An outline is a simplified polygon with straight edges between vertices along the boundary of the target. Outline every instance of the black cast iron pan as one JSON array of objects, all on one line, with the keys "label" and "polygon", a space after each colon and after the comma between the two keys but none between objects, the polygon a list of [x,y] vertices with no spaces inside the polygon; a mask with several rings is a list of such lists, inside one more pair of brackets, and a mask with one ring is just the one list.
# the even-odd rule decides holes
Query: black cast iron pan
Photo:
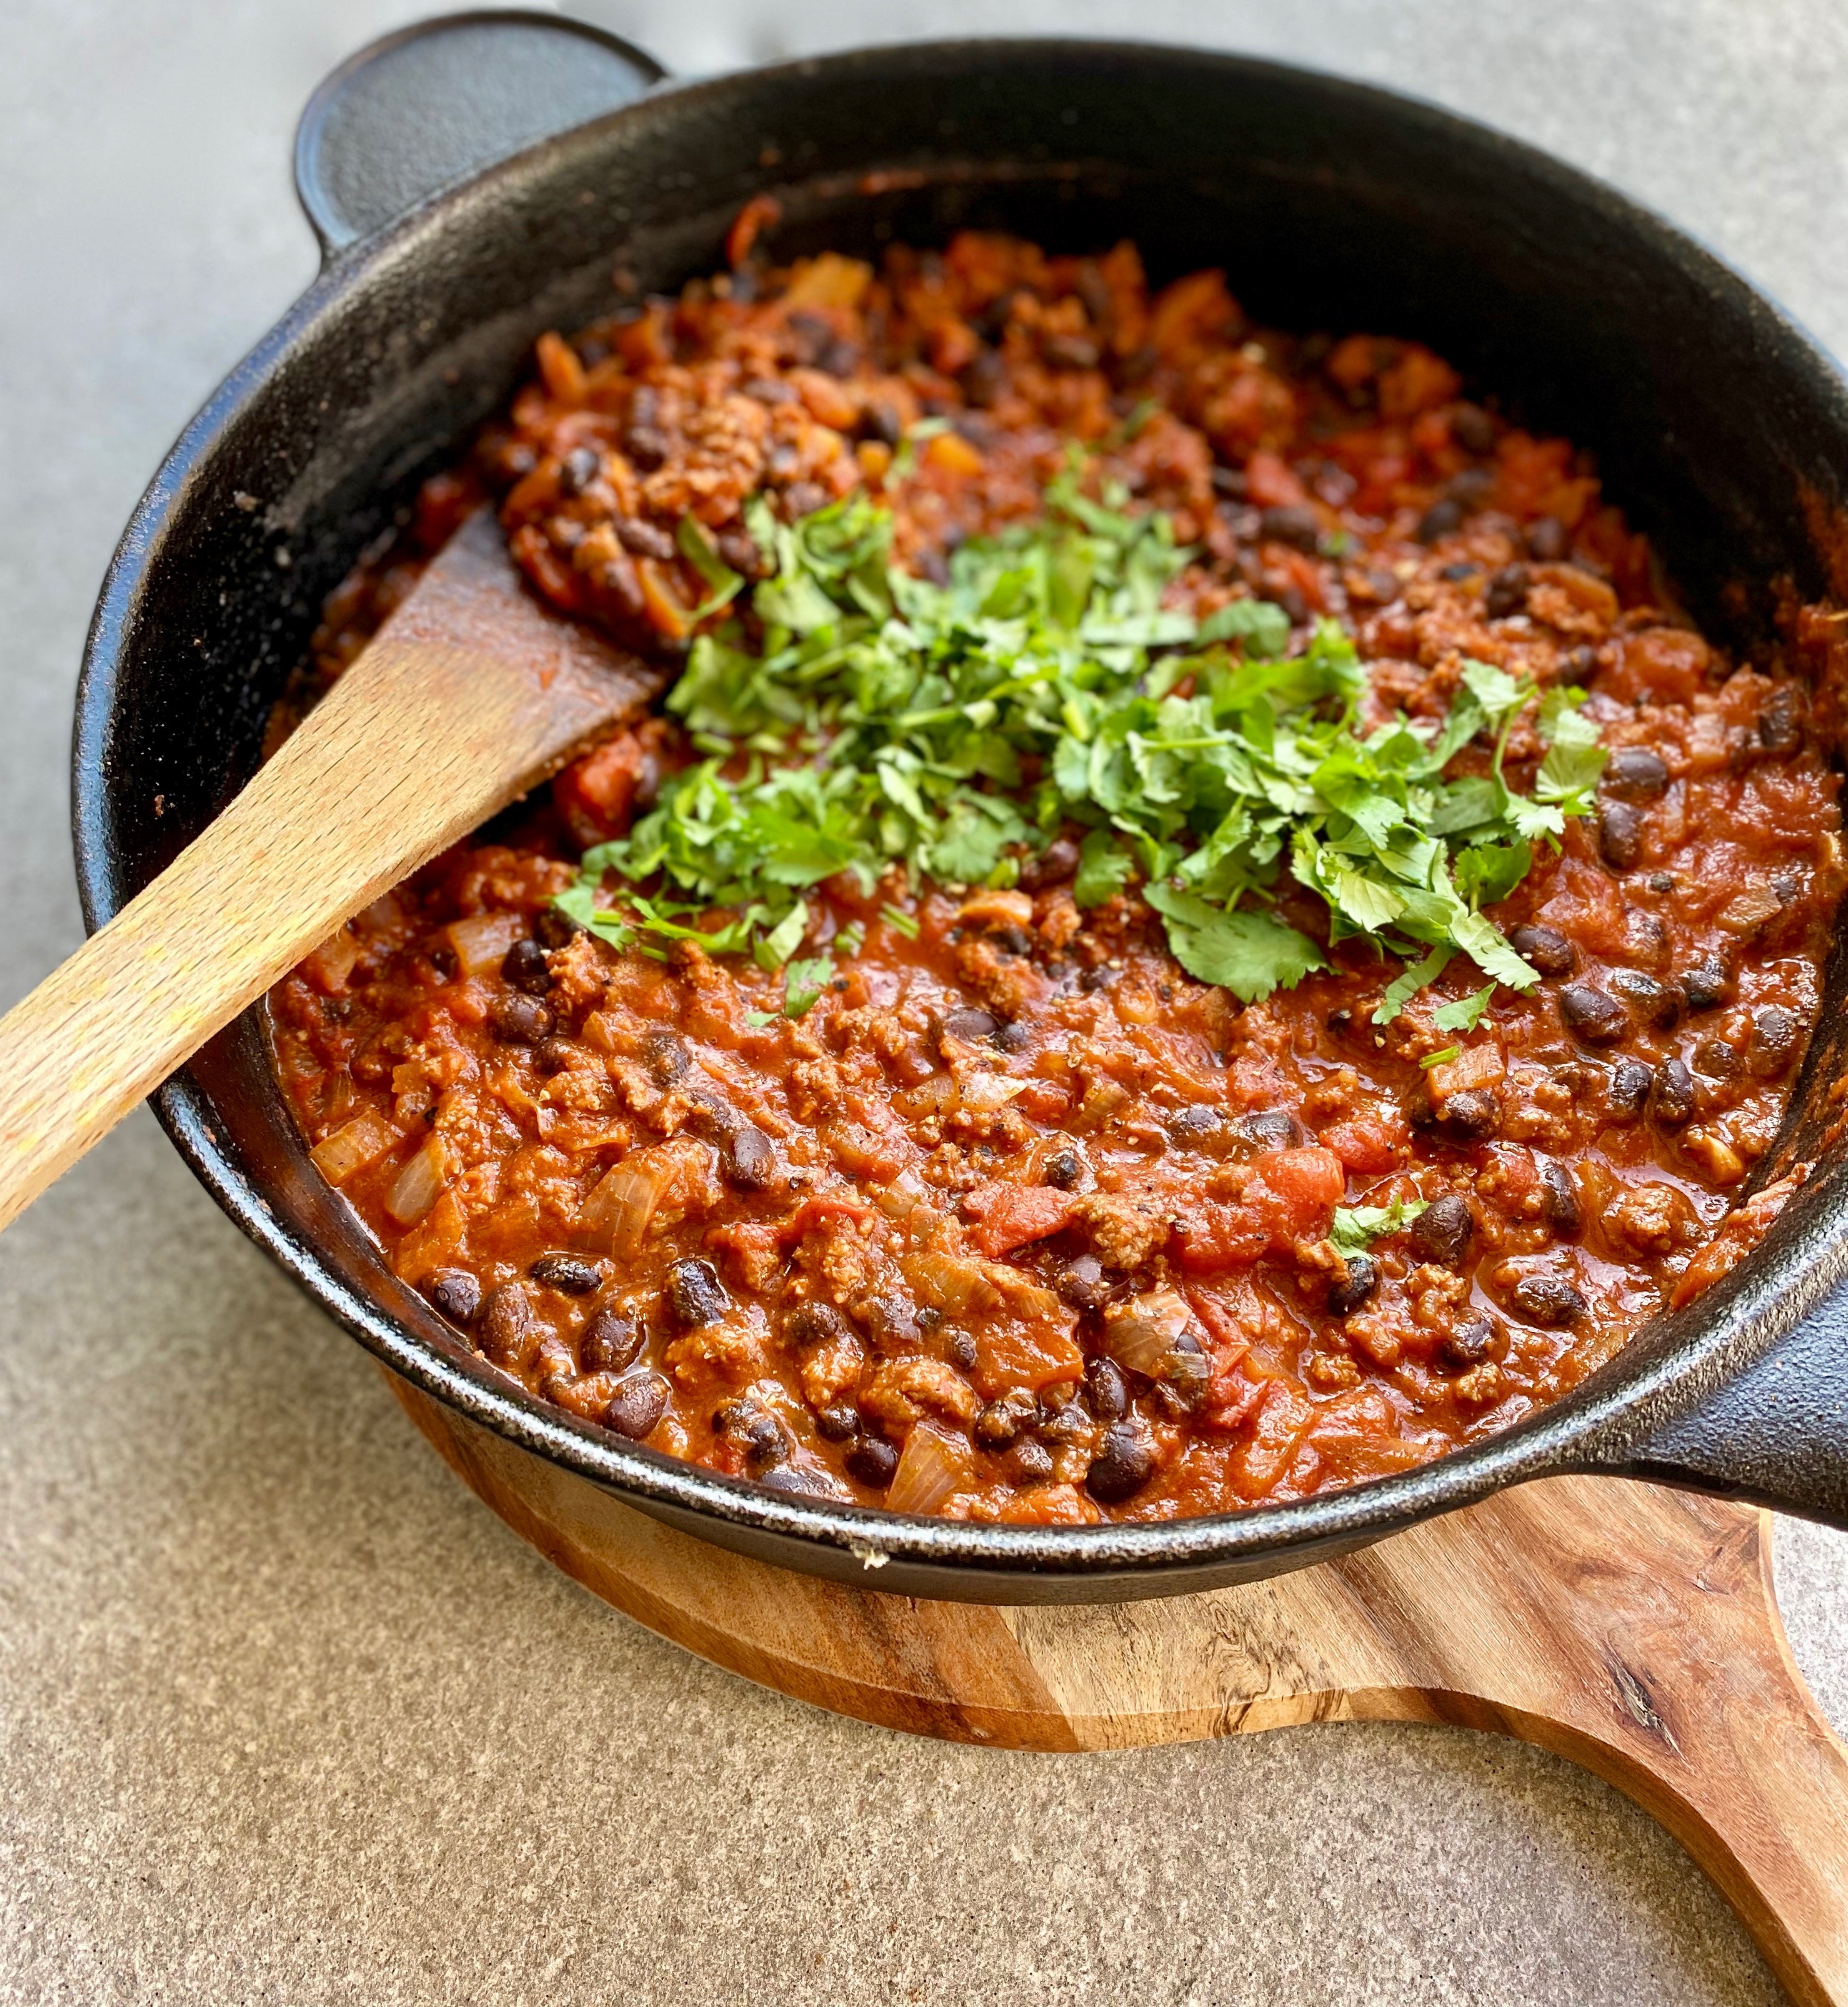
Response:
[{"label": "black cast iron pan", "polygon": [[[723,233],[747,196],[768,189],[783,204],[777,253],[939,240],[962,225],[1002,226],[1074,251],[1134,237],[1156,279],[1214,264],[1260,320],[1422,337],[1523,419],[1594,447],[1611,492],[1651,534],[1708,630],[1744,646],[1768,632],[1765,582],[1782,573],[1811,595],[1832,583],[1826,529],[1848,466],[1848,386],[1799,328],[1734,273],[1655,217],[1534,150],[1422,104],[1337,79],[1221,55],[1068,41],[969,42],[858,51],[677,87],[624,44],[553,16],[461,16],[387,39],[337,72],[309,104],[297,143],[297,184],[325,250],[319,280],[217,392],[155,476],[109,570],[87,648],[75,734],[74,823],[85,915],[92,928],[116,912],[215,813],[256,765],[264,719],[330,589],[395,506],[509,390],[538,332],[609,312],[617,264],[652,291],[719,265]],[[1511,1430],[1419,1469],[1351,1490],[1232,1516],[1097,1529],[981,1527],[801,1502],[652,1454],[548,1408],[486,1368],[387,1267],[348,1210],[315,1176],[270,1078],[255,1013],[218,1037],[157,1097],[169,1134],[225,1210],[381,1360],[458,1409],[682,1529],[772,1561],[910,1594],[1031,1603],[1170,1594],[1301,1566],[1533,1476],[1571,1471],[1641,1476],[1759,1501],[1848,1526],[1848,1233],[1836,1148],[1754,1255],[1687,1311],[1662,1318],[1567,1400]],[[1769,1175],[1818,1148],[1843,1060],[1845,962],[1837,952],[1822,1021]]]}]

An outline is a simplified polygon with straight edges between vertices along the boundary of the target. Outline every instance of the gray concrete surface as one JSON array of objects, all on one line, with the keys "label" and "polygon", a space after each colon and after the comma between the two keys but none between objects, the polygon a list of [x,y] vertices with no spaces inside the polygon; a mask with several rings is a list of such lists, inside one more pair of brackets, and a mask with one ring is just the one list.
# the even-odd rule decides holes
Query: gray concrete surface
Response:
[{"label": "gray concrete surface", "polygon": [[[219,1217],[145,1116],[137,1116],[0,1240],[0,2001],[86,2002],[1089,2002],[1757,2004],[1779,1995],[1741,1931],[1681,1850],[1617,1796],[1560,1762],[1466,1734],[1347,1726],[1110,1758],[1037,1759],[915,1744],[809,1712],[688,1660],[571,1587],[465,1497],[414,1438],[368,1363]],[[285,172],[292,118],[314,79],[350,46],[418,10],[392,0],[12,0],[0,94],[0,1004],[12,1001],[80,938],[63,827],[67,720],[85,620],[108,553],[147,472],[198,400],[311,273]],[[1838,347],[1848,342],[1848,276],[1836,250],[1848,202],[1848,16],[1825,0],[1406,0],[1182,7],[1173,0],[599,0],[598,14],[690,71],[885,34],[1077,27],[1260,48],[1414,87],[1552,145],[1669,210],[1754,272]],[[1779,1570],[1797,1653],[1838,1723],[1848,1720],[1848,1540],[1786,1528]]]}]

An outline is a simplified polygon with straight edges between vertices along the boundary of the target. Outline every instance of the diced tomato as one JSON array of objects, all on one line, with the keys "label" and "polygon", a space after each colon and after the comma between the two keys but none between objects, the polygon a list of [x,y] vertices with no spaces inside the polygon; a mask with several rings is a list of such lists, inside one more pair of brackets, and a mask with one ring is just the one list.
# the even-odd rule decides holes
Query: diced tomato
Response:
[{"label": "diced tomato", "polygon": [[982,1253],[996,1259],[1020,1247],[1063,1230],[1073,1219],[1073,1202],[1069,1195],[1048,1187],[1016,1185],[996,1183],[980,1187],[964,1196],[963,1208],[977,1222],[970,1238]]},{"label": "diced tomato", "polygon": [[1246,1203],[1263,1205],[1261,1193],[1268,1192],[1274,1202],[1268,1210],[1274,1236],[1279,1243],[1325,1236],[1346,1187],[1342,1159],[1330,1148],[1313,1146],[1275,1152],[1262,1159]]},{"label": "diced tomato", "polygon": [[983,1321],[974,1333],[978,1356],[971,1375],[977,1390],[991,1399],[1017,1384],[1037,1389],[1062,1381],[1076,1380],[1083,1370],[1083,1356],[1075,1339],[1072,1322],[1018,1319],[1003,1314]]},{"label": "diced tomato", "polygon": [[1336,1124],[1321,1132],[1320,1144],[1338,1156],[1347,1171],[1368,1175],[1380,1174],[1397,1168],[1408,1152],[1408,1140],[1403,1120],[1380,1116],[1366,1116]]},{"label": "diced tomato", "polygon": [[1270,1227],[1249,1206],[1202,1203],[1191,1207],[1174,1229],[1180,1266],[1191,1275],[1212,1275],[1251,1265],[1263,1254],[1272,1241]]}]

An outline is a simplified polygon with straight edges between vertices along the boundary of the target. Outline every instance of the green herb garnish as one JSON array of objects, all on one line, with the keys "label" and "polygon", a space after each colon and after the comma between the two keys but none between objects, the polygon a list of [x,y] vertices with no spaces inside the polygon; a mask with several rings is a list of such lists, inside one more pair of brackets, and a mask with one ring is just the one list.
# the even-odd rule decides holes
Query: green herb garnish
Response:
[{"label": "green herb garnish", "polygon": [[1347,1260],[1366,1251],[1373,1241],[1399,1231],[1415,1220],[1426,1209],[1427,1201],[1396,1199],[1387,1207],[1336,1208],[1329,1238],[1338,1252]]},{"label": "green herb garnish", "polygon": [[[1546,753],[1530,797],[1509,786],[1503,764],[1511,730],[1535,692],[1493,665],[1470,661],[1440,728],[1397,719],[1362,730],[1366,678],[1350,638],[1327,620],[1289,658],[1288,618],[1268,602],[1236,601],[1200,623],[1165,601],[1189,559],[1161,514],[1127,514],[1121,493],[1087,498],[1073,469],[1051,486],[1044,520],[960,547],[941,587],[889,565],[890,517],[860,496],[785,526],[758,497],[747,524],[776,570],[750,591],[754,629],[733,618],[698,638],[667,703],[708,757],[673,778],[627,837],[590,850],[561,908],[616,946],[693,937],[712,954],[750,952],[770,971],[789,965],[810,923],[802,893],[836,873],[852,873],[869,891],[888,867],[951,887],[1012,884],[1021,853],[1042,848],[1070,821],[1087,826],[1073,898],[1091,907],[1139,880],[1182,967],[1251,1002],[1327,965],[1323,948],[1276,910],[1290,878],[1320,895],[1333,943],[1355,937],[1406,963],[1374,1017],[1386,1024],[1460,951],[1493,980],[1473,1006],[1478,1016],[1498,982],[1528,989],[1538,977],[1480,910],[1507,895],[1569,817],[1588,813],[1603,755],[1576,690],[1548,692],[1536,722]],[[695,527],[681,541],[722,606],[742,587]],[[1447,781],[1450,761],[1479,736],[1493,746],[1488,772]],[[889,904],[881,917],[914,938],[917,920]],[[732,917],[710,933],[687,923],[717,908]]]}]

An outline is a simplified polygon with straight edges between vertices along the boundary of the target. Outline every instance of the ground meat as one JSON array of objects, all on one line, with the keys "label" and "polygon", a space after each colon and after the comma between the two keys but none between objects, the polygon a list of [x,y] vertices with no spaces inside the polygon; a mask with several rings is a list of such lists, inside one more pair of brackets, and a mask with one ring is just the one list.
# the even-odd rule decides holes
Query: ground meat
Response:
[{"label": "ground meat", "polygon": [[[629,831],[694,750],[668,714],[627,728],[569,769],[521,820],[439,859],[312,954],[270,998],[278,1078],[318,1164],[380,1236],[396,1270],[499,1370],[597,1425],[745,1477],[779,1470],[879,1504],[920,1423],[963,1437],[966,1483],[940,1508],[988,1518],[1076,1521],[1231,1510],[1401,1470],[1560,1397],[1658,1308],[1708,1287],[1764,1233],[1792,1180],[1729,1208],[1772,1141],[1819,1007],[1821,963],[1843,880],[1836,786],[1814,722],[1843,672],[1839,618],[1797,612],[1783,648],[1736,666],[1662,602],[1655,564],[1569,442],[1535,436],[1461,399],[1455,374],[1417,344],[1366,336],[1309,344],[1253,330],[1219,274],[1192,274],[1152,295],[1132,247],[1083,259],[971,234],[942,250],[754,266],[540,345],[536,377],[327,604],[297,704],[339,675],[458,522],[488,499],[536,589],[637,648],[684,647],[708,590],[701,544],[747,579],[769,570],[742,517],[754,495],[785,521],[860,489],[892,512],[897,561],[935,576],[959,541],[1034,516],[1070,445],[1195,552],[1171,601],[1200,615],[1256,597],[1284,610],[1299,647],[1318,616],[1343,623],[1364,661],[1363,724],[1441,718],[1470,659],[1591,693],[1585,711],[1612,750],[1596,819],[1574,822],[1492,916],[1541,974],[1458,1032],[1433,1021],[1482,980],[1461,958],[1389,1028],[1373,1027],[1389,970],[1351,942],[1301,983],[1249,1007],[1187,975],[1134,891],[1079,905],[1081,828],[1012,862],[1016,880],[960,900],[893,871],[871,888],[849,873],[805,891],[822,931],[860,938],[799,1021],[785,1015],[783,977],[680,942],[661,958],[596,940],[551,905],[583,848]],[[1363,1252],[1340,1237],[1339,1206],[1382,1224]],[[1524,720],[1505,756],[1528,775],[1544,750]]]}]

